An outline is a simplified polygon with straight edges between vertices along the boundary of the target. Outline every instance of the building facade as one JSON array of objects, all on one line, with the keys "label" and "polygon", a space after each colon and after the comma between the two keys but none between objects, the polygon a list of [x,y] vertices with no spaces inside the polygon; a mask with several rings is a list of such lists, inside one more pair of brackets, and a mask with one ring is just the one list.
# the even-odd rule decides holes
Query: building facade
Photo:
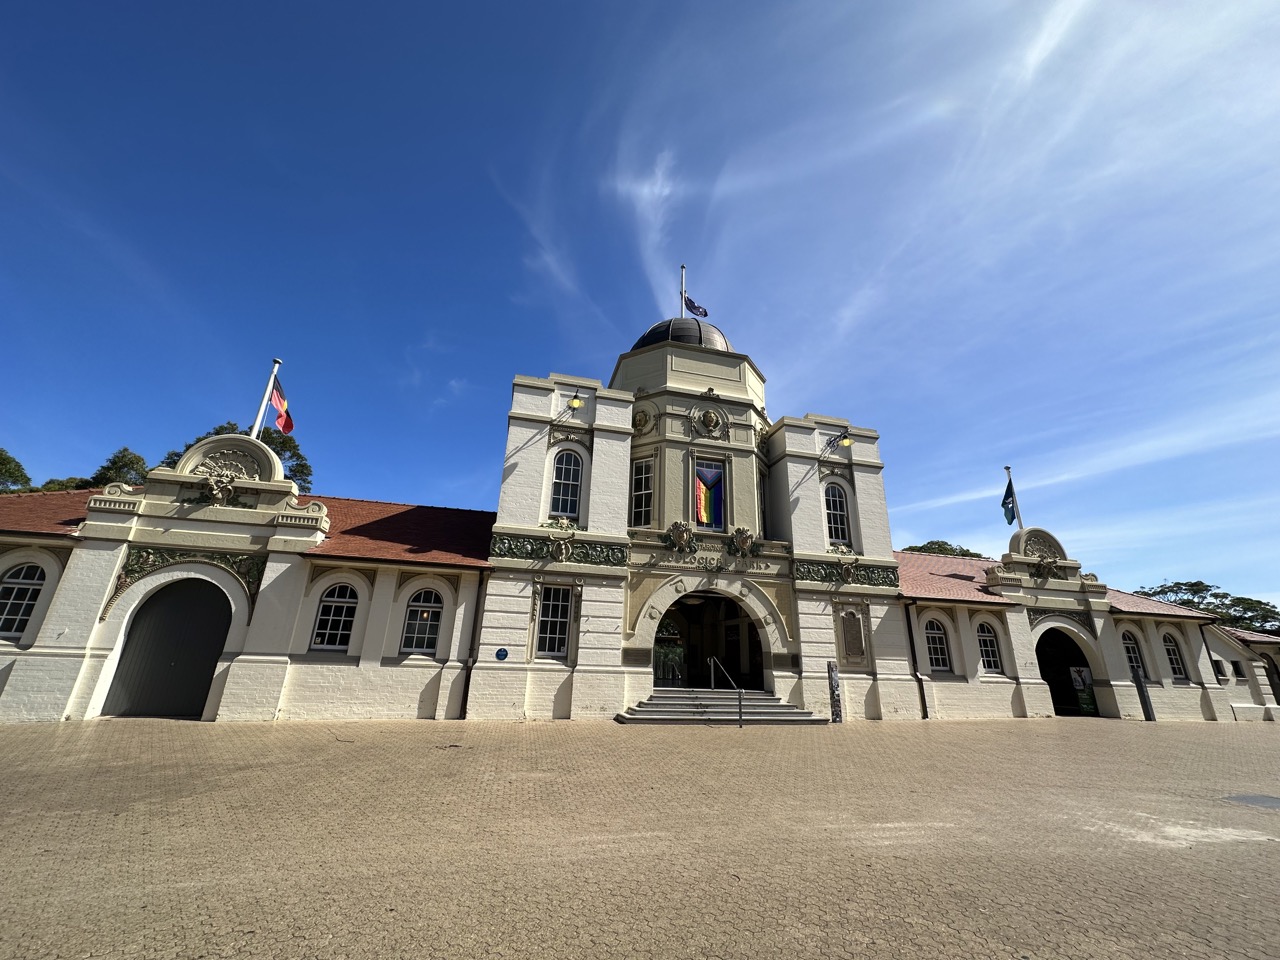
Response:
[{"label": "building facade", "polygon": [[189,449],[174,469],[157,468],[142,487],[0,496],[0,721],[86,719],[104,715],[154,715],[226,720],[344,718],[611,719],[665,689],[730,685],[764,692],[820,718],[869,719],[1037,717],[1071,713],[1133,719],[1275,720],[1280,638],[1223,629],[1199,612],[1108,589],[1044,529],[1018,530],[999,562],[893,551],[876,432],[830,416],[767,417],[764,375],[712,324],[682,317],[655,325],[620,357],[609,382],[564,375],[514,378],[499,505],[495,513],[322,497],[300,499],[271,450],[244,436],[212,436]]}]

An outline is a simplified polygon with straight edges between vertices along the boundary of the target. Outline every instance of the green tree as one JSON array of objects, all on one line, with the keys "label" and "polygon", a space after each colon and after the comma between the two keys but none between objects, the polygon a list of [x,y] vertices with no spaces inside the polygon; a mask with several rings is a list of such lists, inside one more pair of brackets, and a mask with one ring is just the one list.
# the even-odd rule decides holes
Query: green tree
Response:
[{"label": "green tree", "polygon": [[[279,457],[284,468],[286,477],[294,482],[301,493],[310,493],[312,486],[312,468],[293,437],[271,427],[265,427],[258,438]],[[213,436],[242,433],[247,434],[236,422],[228,421],[187,443],[181,450],[170,450],[158,466],[175,467],[185,452],[196,443]]]},{"label": "green tree", "polygon": [[126,447],[122,447],[113,454],[94,474],[90,479],[92,486],[101,487],[113,482],[135,485],[144,483],[149,469],[143,457]]},{"label": "green tree", "polygon": [[967,549],[962,546],[939,540],[930,540],[923,544],[905,547],[903,552],[911,552],[959,557],[986,559],[984,555]]},{"label": "green tree", "polygon": [[0,493],[20,492],[29,489],[32,481],[20,462],[4,449],[0,447]]},{"label": "green tree", "polygon": [[1280,609],[1268,602],[1234,595],[1204,581],[1188,581],[1170,582],[1166,581],[1157,587],[1141,587],[1133,592],[1138,595],[1199,610],[1217,618],[1221,625],[1273,635],[1280,635]]},{"label": "green tree", "polygon": [[69,477],[67,478],[51,478],[39,487],[40,491],[46,492],[89,489],[95,485],[90,478],[80,477]]}]

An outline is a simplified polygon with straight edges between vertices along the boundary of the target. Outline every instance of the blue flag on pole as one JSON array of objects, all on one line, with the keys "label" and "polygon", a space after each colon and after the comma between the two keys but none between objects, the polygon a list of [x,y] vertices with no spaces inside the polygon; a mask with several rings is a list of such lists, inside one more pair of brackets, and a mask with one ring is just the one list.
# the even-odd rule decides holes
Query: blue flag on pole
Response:
[{"label": "blue flag on pole", "polygon": [[1007,485],[1002,501],[1002,506],[1007,524],[1012,525],[1015,521],[1016,515],[1014,489],[1011,478]]}]

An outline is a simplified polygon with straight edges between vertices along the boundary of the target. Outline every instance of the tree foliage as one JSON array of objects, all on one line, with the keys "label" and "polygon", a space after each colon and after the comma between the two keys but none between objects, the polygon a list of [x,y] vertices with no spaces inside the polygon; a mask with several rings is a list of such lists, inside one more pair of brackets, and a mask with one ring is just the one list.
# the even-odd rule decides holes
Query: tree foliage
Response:
[{"label": "tree foliage", "polygon": [[905,547],[903,552],[910,552],[970,558],[980,558],[985,559],[984,555],[967,549],[962,546],[939,540],[930,540],[923,544]]},{"label": "tree foliage", "polygon": [[1221,625],[1267,634],[1280,635],[1280,610],[1273,604],[1247,597],[1235,596],[1217,586],[1201,581],[1165,582],[1156,587],[1141,587],[1133,592],[1138,595],[1199,610],[1217,618]]},{"label": "tree foliage", "polygon": [[144,458],[127,447],[122,447],[113,454],[94,474],[90,479],[91,486],[102,487],[109,483],[116,482],[132,485],[140,485],[145,482],[149,469]]},{"label": "tree foliage", "polygon": [[20,462],[4,449],[0,447],[0,493],[18,492],[30,488],[31,480]]},{"label": "tree foliage", "polygon": [[[271,427],[265,427],[258,438],[279,457],[284,468],[286,477],[294,482],[301,493],[310,493],[312,485],[312,468],[293,437]],[[185,452],[196,443],[213,436],[246,433],[235,421],[227,421],[188,443],[180,450],[170,450],[158,466],[175,467]]]},{"label": "tree foliage", "polygon": [[92,478],[78,477],[68,477],[66,478],[51,478],[41,485],[38,490],[44,492],[91,489],[94,485]]}]

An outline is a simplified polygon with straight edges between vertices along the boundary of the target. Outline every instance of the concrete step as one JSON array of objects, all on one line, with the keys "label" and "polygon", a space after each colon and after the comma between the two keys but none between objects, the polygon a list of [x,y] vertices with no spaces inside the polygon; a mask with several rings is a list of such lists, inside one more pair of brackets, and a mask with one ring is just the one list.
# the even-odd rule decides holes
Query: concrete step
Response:
[{"label": "concrete step", "polygon": [[[696,723],[713,724],[738,724],[738,691],[682,688],[656,688],[650,698],[616,715],[615,720],[621,723],[680,724]],[[742,724],[820,724],[828,721],[780,700],[772,694],[762,691],[742,691]]]}]

